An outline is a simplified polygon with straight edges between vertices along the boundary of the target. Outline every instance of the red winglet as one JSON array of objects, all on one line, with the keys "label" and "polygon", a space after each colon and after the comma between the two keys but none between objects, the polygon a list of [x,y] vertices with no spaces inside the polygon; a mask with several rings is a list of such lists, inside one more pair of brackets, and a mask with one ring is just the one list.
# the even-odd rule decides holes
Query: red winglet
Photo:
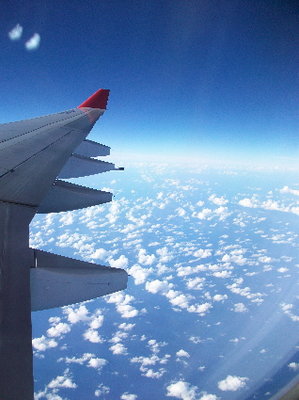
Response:
[{"label": "red winglet", "polygon": [[78,108],[88,107],[91,108],[106,109],[109,94],[110,90],[106,89],[100,89],[97,91],[86,100],[80,105],[79,104]]}]

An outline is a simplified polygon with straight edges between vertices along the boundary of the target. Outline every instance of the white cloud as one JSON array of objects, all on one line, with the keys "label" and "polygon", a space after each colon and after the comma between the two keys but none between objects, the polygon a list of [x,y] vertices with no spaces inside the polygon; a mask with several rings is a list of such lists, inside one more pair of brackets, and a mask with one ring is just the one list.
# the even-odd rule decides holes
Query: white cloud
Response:
[{"label": "white cloud", "polygon": [[132,329],[133,327],[134,329],[135,324],[127,323],[122,323],[118,326],[120,330],[121,329],[124,329],[122,330],[128,331]]},{"label": "white cloud", "polygon": [[191,275],[200,272],[204,271],[208,268],[204,265],[203,264],[193,267],[189,266],[185,267],[181,267],[181,266],[177,268],[177,275],[181,277]]},{"label": "white cloud", "polygon": [[297,196],[299,196],[299,190],[295,189],[292,189],[287,186],[284,186],[281,190],[280,188],[280,192],[283,193],[288,193],[293,194]]},{"label": "white cloud", "polygon": [[59,322],[61,323],[56,324],[47,330],[47,335],[51,337],[59,337],[71,331],[69,324],[65,323]]},{"label": "white cloud", "polygon": [[236,391],[245,387],[248,380],[248,378],[244,377],[243,377],[228,375],[225,379],[218,382],[218,388],[223,391]]},{"label": "white cloud", "polygon": [[212,210],[207,208],[203,209],[200,213],[199,211],[195,216],[200,219],[203,220],[207,219],[212,214]]},{"label": "white cloud", "polygon": [[56,347],[59,344],[53,339],[49,339],[42,335],[42,336],[38,338],[34,338],[32,341],[32,345],[35,350],[40,351],[44,351],[50,348]]},{"label": "white cloud", "polygon": [[18,24],[10,31],[9,31],[8,35],[11,41],[19,40],[21,38],[23,31],[23,27],[19,24]]},{"label": "white cloud", "polygon": [[100,384],[96,390],[94,394],[95,394],[95,397],[100,397],[106,395],[110,393],[110,388],[104,385],[105,384]]},{"label": "white cloud", "polygon": [[159,261],[161,263],[166,263],[172,260],[173,258],[173,256],[169,251],[167,247],[164,247],[157,250],[156,251],[157,255],[160,256]]},{"label": "white cloud", "polygon": [[155,294],[159,292],[165,293],[166,291],[170,289],[173,285],[166,281],[165,280],[163,281],[157,279],[153,281],[147,281],[145,287],[148,292]]},{"label": "white cloud", "polygon": [[241,199],[238,204],[244,207],[252,208],[256,208],[257,206],[255,200],[256,199],[243,198],[245,199]]},{"label": "white cloud", "polygon": [[151,274],[153,270],[150,268],[142,268],[140,265],[136,264],[127,270],[127,271],[129,274],[133,276],[135,284],[137,285],[142,284],[146,281],[147,277]]},{"label": "white cloud", "polygon": [[70,212],[65,212],[67,213],[62,213],[64,214],[60,217],[59,221],[61,224],[61,226],[65,226],[70,225],[74,222],[74,213]]},{"label": "white cloud", "polygon": [[234,307],[233,311],[235,312],[242,313],[249,311],[248,310],[244,304],[242,303],[236,303],[235,305],[234,303]]},{"label": "white cloud", "polygon": [[107,360],[100,358],[95,357],[95,355],[91,353],[84,353],[81,357],[75,358],[77,357],[71,357],[59,358],[58,361],[61,362],[63,361],[67,364],[75,364],[84,365],[84,363],[87,367],[94,368],[100,370],[107,364]]},{"label": "white cloud", "polygon": [[99,248],[95,250],[90,256],[91,259],[94,259],[105,260],[108,254],[108,253],[105,249],[101,248]]},{"label": "white cloud", "polygon": [[214,194],[209,197],[209,199],[210,201],[217,205],[222,206],[228,203],[228,199],[227,201],[223,196],[219,197],[218,197]]},{"label": "white cloud", "polygon": [[189,312],[193,312],[197,313],[201,316],[203,316],[208,312],[210,308],[213,308],[212,304],[211,304],[207,302],[202,304],[191,305],[188,309]]},{"label": "white cloud", "polygon": [[229,298],[227,297],[229,296],[225,295],[217,294],[213,296],[213,300],[219,302],[219,301],[223,301]]},{"label": "white cloud", "polygon": [[200,249],[193,253],[194,256],[201,259],[204,258],[210,257],[212,255],[212,251],[209,249]]},{"label": "white cloud", "polygon": [[126,268],[128,265],[128,258],[123,255],[121,255],[118,259],[114,260],[113,258],[108,259],[108,261],[111,267],[116,268]]},{"label": "white cloud", "polygon": [[180,207],[176,209],[177,215],[182,217],[186,215],[186,210],[184,208]]},{"label": "white cloud", "polygon": [[67,369],[63,372],[65,373],[61,376],[58,376],[54,379],[47,385],[49,389],[66,388],[71,389],[75,389],[77,388],[77,384],[72,381],[72,378],[69,369]]},{"label": "white cloud", "polygon": [[91,329],[89,329],[83,333],[83,335],[84,339],[92,343],[103,343],[103,340],[99,334],[97,330]]},{"label": "white cloud", "polygon": [[146,254],[146,250],[144,249],[140,249],[138,253],[138,263],[142,264],[143,265],[152,265],[153,263],[156,259],[155,255],[153,254],[150,255]]},{"label": "white cloud", "polygon": [[199,290],[201,290],[203,288],[205,280],[205,278],[197,277],[192,279],[187,280],[187,285],[188,289]]},{"label": "white cloud", "polygon": [[218,278],[222,278],[225,279],[230,277],[231,275],[231,271],[225,270],[221,271],[217,271],[212,274],[214,276]]},{"label": "white cloud", "polygon": [[109,303],[115,303],[117,311],[121,314],[122,318],[132,318],[138,315],[139,311],[129,304],[130,302],[134,300],[134,297],[126,294],[126,295],[122,292],[116,292],[118,293],[114,293],[111,295],[106,297],[106,302]]},{"label": "white cloud", "polygon": [[98,358],[94,357],[95,358],[91,358],[88,363],[87,366],[93,368],[100,370],[101,369],[107,364],[107,360],[106,360],[102,358]]},{"label": "white cloud", "polygon": [[205,392],[202,392],[200,397],[198,397],[198,388],[195,386],[193,386],[189,383],[181,380],[167,386],[167,392],[166,396],[171,397],[175,397],[182,400],[217,400],[217,396],[212,394],[209,394]]},{"label": "white cloud", "polygon": [[93,329],[99,329],[103,324],[104,320],[104,316],[102,315],[95,315],[97,316],[93,316],[89,324],[90,328]]},{"label": "white cloud", "polygon": [[111,350],[113,354],[118,355],[125,355],[129,354],[127,352],[127,348],[121,343],[117,343],[113,345],[109,348]]},{"label": "white cloud", "polygon": [[190,358],[190,354],[186,351],[182,349],[180,349],[180,350],[176,352],[176,356],[179,357],[183,357]]},{"label": "white cloud", "polygon": [[299,369],[299,363],[293,362],[292,362],[288,364],[288,366],[291,370],[296,371],[298,371]]},{"label": "white cloud", "polygon": [[41,38],[39,34],[38,33],[34,33],[34,35],[25,43],[25,47],[28,51],[37,50],[40,45]]},{"label": "white cloud", "polygon": [[76,308],[74,307],[67,307],[63,308],[64,315],[65,314],[67,314],[68,321],[72,324],[73,324],[77,323],[81,321],[85,321],[89,319],[88,313],[89,315],[89,313],[85,305],[80,305],[80,306]]},{"label": "white cloud", "polygon": [[292,311],[294,307],[294,305],[293,304],[281,303],[280,306],[284,314],[285,314],[291,318],[291,320],[295,322],[299,322],[299,315],[294,314]]},{"label": "white cloud", "polygon": [[127,392],[123,393],[121,396],[121,400],[135,400],[137,399],[137,395],[135,394],[130,394]]}]

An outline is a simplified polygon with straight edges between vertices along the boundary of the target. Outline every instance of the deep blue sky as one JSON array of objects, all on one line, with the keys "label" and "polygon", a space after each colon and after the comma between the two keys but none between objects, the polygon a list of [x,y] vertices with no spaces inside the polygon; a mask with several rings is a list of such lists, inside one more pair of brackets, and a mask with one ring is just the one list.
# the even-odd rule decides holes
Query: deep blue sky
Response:
[{"label": "deep blue sky", "polygon": [[[109,110],[97,126],[93,137],[119,150],[135,153],[156,153],[194,157],[239,158],[251,160],[273,158],[287,162],[298,157],[298,119],[296,115],[298,107],[298,41],[299,34],[298,7],[295,1],[258,0],[236,1],[127,0],[54,2],[47,1],[6,1],[1,11],[1,45],[0,83],[1,97],[0,122],[31,117],[41,114],[57,112],[78,105],[95,90],[102,87],[111,89]],[[24,42],[37,31],[41,37],[40,48],[30,52],[24,48]],[[18,23],[23,26],[23,37],[18,41],[9,41],[8,32]]]}]

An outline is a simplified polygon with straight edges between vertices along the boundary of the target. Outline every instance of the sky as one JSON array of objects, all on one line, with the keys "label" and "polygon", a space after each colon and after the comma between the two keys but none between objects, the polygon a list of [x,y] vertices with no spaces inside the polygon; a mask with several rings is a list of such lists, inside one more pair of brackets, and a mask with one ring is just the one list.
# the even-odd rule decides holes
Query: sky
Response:
[{"label": "sky", "polygon": [[271,397],[293,379],[299,379],[299,351],[298,340],[299,306],[298,287],[299,255],[298,248],[299,186],[296,174],[243,171],[236,168],[218,170],[177,166],[170,171],[164,165],[128,167],[123,174],[111,172],[79,180],[94,187],[112,191],[115,195],[114,202],[71,212],[35,216],[31,225],[30,246],[74,258],[125,269],[130,274],[126,290],[83,303],[32,313],[35,387],[36,400],[88,399],[117,400],[275,400]]},{"label": "sky", "polygon": [[[111,89],[108,111],[94,130],[93,138],[111,146],[116,153],[128,158],[141,157],[172,158],[180,160],[233,160],[254,163],[263,162],[284,165],[296,164],[298,157],[298,123],[297,112],[298,77],[297,73],[298,57],[298,6],[295,1],[185,1],[171,0],[89,1],[55,2],[46,0],[41,2],[6,1],[0,15],[1,25],[0,45],[2,53],[0,69],[0,88],[3,100],[0,115],[0,123],[58,112],[76,106],[100,87]],[[10,33],[19,24],[15,36]]]}]

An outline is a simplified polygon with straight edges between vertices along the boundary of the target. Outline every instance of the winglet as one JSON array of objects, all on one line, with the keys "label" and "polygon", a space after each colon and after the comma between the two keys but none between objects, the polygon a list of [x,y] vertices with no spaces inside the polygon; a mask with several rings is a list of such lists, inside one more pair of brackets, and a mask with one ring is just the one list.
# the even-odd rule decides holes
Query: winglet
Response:
[{"label": "winglet", "polygon": [[86,100],[80,105],[79,104],[78,108],[88,107],[91,108],[106,109],[109,94],[110,90],[106,89],[100,89],[97,91]]}]

